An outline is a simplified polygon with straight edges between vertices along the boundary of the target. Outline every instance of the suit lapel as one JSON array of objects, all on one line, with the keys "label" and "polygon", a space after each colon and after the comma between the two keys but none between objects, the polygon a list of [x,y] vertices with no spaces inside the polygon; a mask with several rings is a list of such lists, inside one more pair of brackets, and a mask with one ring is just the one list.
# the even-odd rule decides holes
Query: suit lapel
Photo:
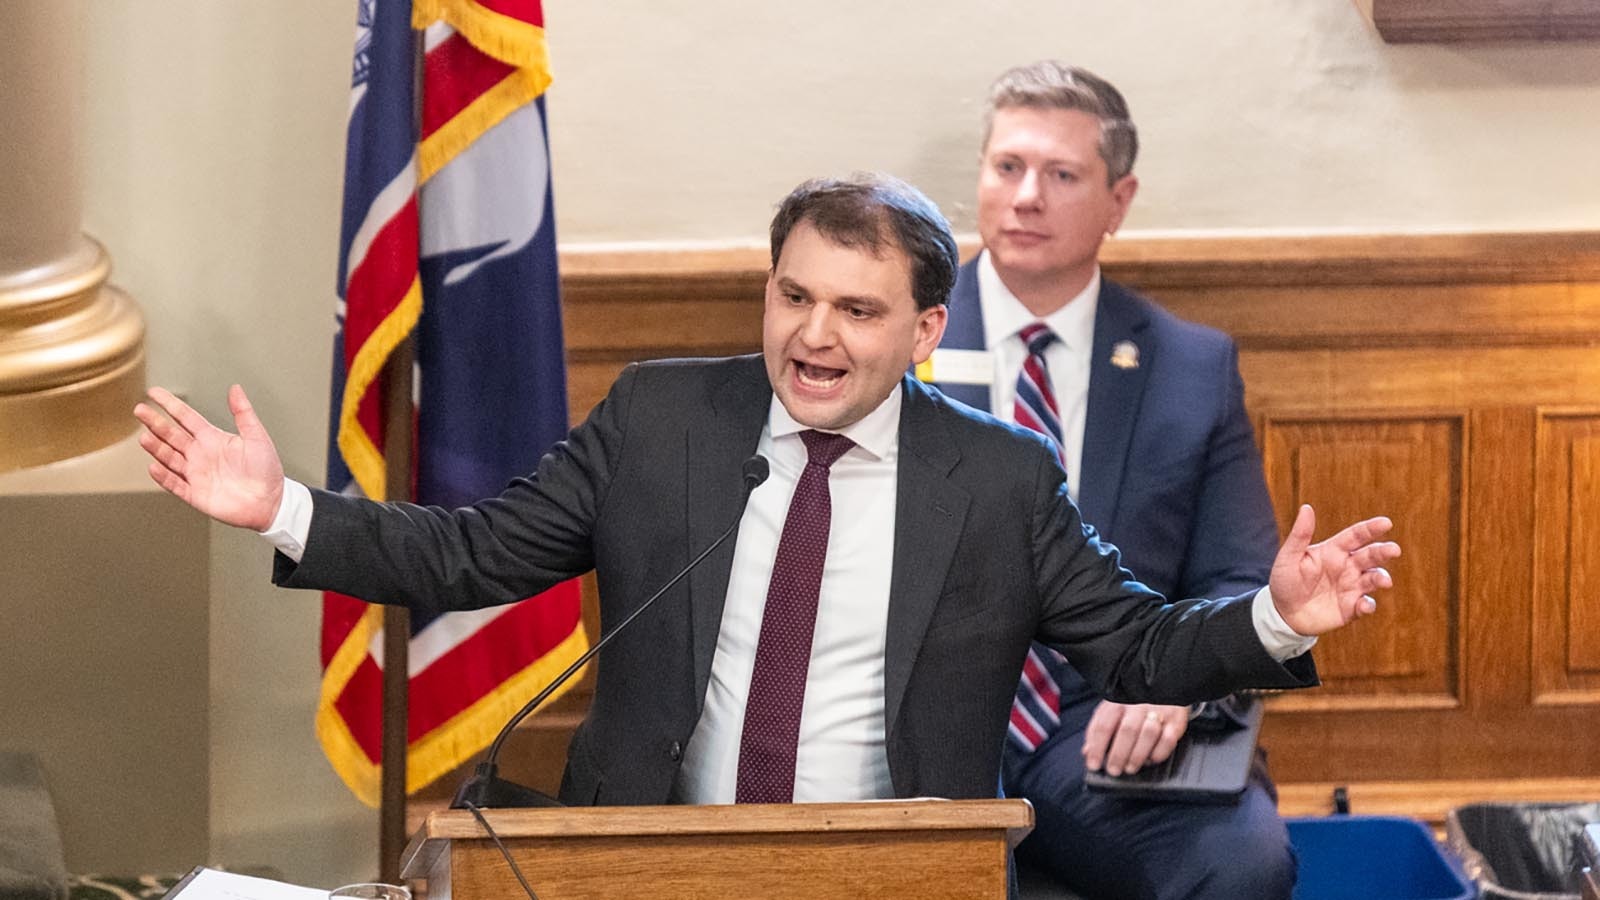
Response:
[{"label": "suit lapel", "polygon": [[[687,430],[686,526],[688,537],[686,563],[707,547],[734,521],[742,494],[741,466],[755,452],[769,411],[771,390],[759,356],[731,370],[728,379],[711,387],[710,421],[694,422]],[[716,648],[733,558],[734,536],[689,576],[696,703],[703,701]]]},{"label": "suit lapel", "polygon": [[961,455],[937,418],[936,399],[910,376],[904,379],[905,399],[900,422],[894,539],[885,666],[885,728],[891,736],[919,649],[939,599],[963,526],[969,503],[968,493],[950,482],[948,476]]},{"label": "suit lapel", "polygon": [[[1159,349],[1147,336],[1148,315],[1135,298],[1114,282],[1102,281],[1095,322],[1078,503],[1084,519],[1104,529],[1110,528],[1125,474],[1131,440],[1148,376]],[[1124,365],[1112,363],[1114,354]]]}]

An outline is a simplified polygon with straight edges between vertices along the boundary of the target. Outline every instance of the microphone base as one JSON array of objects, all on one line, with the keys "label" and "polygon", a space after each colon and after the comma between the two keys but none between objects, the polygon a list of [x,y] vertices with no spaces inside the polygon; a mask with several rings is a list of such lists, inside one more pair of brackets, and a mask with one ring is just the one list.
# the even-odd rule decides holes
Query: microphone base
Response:
[{"label": "microphone base", "polygon": [[557,800],[536,790],[500,778],[492,772],[484,772],[481,766],[479,771],[460,786],[451,802],[451,809],[467,809],[469,804],[483,809],[496,808],[559,808],[565,806]]}]

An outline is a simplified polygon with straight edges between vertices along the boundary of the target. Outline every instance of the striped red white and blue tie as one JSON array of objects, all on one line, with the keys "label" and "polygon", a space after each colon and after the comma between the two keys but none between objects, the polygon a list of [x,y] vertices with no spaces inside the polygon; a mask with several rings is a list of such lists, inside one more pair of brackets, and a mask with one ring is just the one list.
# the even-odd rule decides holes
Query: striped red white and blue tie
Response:
[{"label": "striped red white and blue tie", "polygon": [[1018,423],[1048,437],[1056,449],[1058,457],[1065,467],[1064,444],[1058,406],[1051,386],[1044,352],[1058,337],[1043,323],[1032,323],[1018,332],[1028,351],[1018,376],[1013,419]]},{"label": "striped red white and blue tie", "polygon": [[[1035,643],[1029,650],[1011,712],[1008,733],[1009,740],[1022,751],[1032,752],[1050,736],[1059,725],[1059,686],[1052,674],[1049,662],[1061,659],[1055,651]],[[1059,410],[1050,382],[1044,352],[1058,337],[1043,323],[1034,323],[1022,329],[1020,335],[1028,351],[1017,380],[1014,418],[1017,423],[1041,433],[1050,439],[1062,464],[1066,465]]]}]

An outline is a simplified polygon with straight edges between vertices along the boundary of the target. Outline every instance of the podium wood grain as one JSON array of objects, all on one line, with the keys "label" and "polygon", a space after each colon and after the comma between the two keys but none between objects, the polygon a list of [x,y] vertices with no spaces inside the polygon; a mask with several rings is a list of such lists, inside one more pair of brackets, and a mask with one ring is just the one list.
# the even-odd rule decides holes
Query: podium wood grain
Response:
[{"label": "podium wood grain", "polygon": [[[1006,894],[1006,852],[1032,828],[1032,808],[1022,800],[975,801],[895,801],[847,804],[627,807],[485,811],[485,816],[542,900],[648,895],[654,898],[756,897],[771,898],[856,898],[865,896],[937,898],[1004,898]],[[490,900],[523,896],[511,869],[470,812],[451,810],[431,814],[408,848],[403,863],[406,878],[427,878],[429,899]]]}]

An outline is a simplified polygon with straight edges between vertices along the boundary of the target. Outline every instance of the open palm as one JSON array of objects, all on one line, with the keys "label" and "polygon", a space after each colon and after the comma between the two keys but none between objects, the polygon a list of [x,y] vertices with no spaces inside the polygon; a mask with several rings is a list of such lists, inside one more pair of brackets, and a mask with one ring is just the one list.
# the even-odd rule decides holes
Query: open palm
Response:
[{"label": "open palm", "polygon": [[281,462],[272,440],[260,422],[242,388],[235,384],[229,390],[229,404],[238,434],[222,431],[167,390],[155,386],[149,392],[150,402],[137,404],[134,415],[145,427],[138,442],[153,459],[148,471],[155,483],[202,512],[227,524],[264,531],[272,522],[281,501],[284,478]]},{"label": "open palm", "polygon": [[1307,636],[1324,634],[1376,609],[1376,602],[1369,594],[1393,586],[1392,578],[1383,565],[1401,555],[1399,544],[1378,540],[1389,532],[1393,523],[1385,516],[1357,522],[1316,545],[1309,543],[1315,528],[1315,515],[1310,505],[1302,505],[1289,535],[1274,560],[1269,581],[1273,602],[1286,623],[1298,633]]}]

